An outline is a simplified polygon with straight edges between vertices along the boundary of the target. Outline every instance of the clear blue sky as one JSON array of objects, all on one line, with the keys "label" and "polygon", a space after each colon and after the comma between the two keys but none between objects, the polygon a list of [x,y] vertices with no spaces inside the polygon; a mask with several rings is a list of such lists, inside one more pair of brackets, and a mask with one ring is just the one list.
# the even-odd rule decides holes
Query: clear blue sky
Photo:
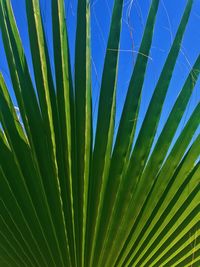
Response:
[{"label": "clear blue sky", "polygon": [[[140,126],[156,83],[174,37],[187,0],[161,0],[158,13],[154,34],[153,43],[144,86],[137,132]],[[148,12],[149,7],[151,0],[125,0],[122,27],[122,32],[121,39],[117,99],[117,108],[116,127],[119,120],[128,84],[136,57]],[[194,5],[187,29],[185,35],[182,48],[182,53],[180,53],[168,94],[164,105],[164,109],[161,117],[161,121],[157,135],[158,135],[184,82],[190,68],[200,52],[200,0],[194,0]],[[113,0],[91,0],[91,11],[92,23],[91,27],[92,37],[92,68],[93,90],[93,112],[96,121],[98,99],[102,68],[109,28],[111,13],[113,4]],[[32,69],[26,22],[25,7],[25,0],[12,0],[13,7],[14,11],[26,54],[30,65],[30,70],[32,74]],[[75,33],[76,11],[77,0],[66,0],[66,15],[73,63]],[[42,13],[45,23],[45,29],[48,39],[49,50],[52,58],[53,53],[51,29],[50,0],[41,0]],[[183,118],[179,129],[182,129],[189,116],[196,105],[200,100],[200,79],[199,79],[186,112]],[[3,73],[10,90],[15,105],[17,105],[13,92],[5,57],[1,37],[0,38],[0,69]],[[196,135],[200,132],[199,128]]]}]

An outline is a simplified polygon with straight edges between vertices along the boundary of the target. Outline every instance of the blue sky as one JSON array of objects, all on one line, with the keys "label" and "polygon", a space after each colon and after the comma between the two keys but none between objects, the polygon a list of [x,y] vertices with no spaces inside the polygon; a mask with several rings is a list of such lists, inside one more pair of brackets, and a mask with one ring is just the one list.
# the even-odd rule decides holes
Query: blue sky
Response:
[{"label": "blue sky", "polygon": [[[176,31],[187,0],[161,0],[156,21],[153,42],[148,66],[142,96],[141,108],[139,116],[137,131],[138,132],[160,73]],[[124,7],[120,51],[119,69],[117,99],[117,105],[116,128],[119,121],[130,77],[137,54],[149,8],[151,0],[124,0]],[[192,65],[200,52],[200,0],[194,0],[194,5],[182,45],[182,51],[179,56],[164,106],[158,131],[157,136],[161,130],[163,125],[182,86]],[[100,83],[103,63],[105,53],[113,2],[113,0],[91,0],[91,16],[92,20],[91,24],[92,44],[92,69],[93,91],[93,110],[94,120],[96,121]],[[25,9],[25,0],[11,0],[28,61],[31,73],[33,73],[31,63]],[[66,3],[66,15],[70,44],[72,60],[72,65],[74,60],[74,52],[76,13],[77,0],[68,0]],[[41,0],[42,15],[44,19],[50,54],[52,59],[53,52],[51,29],[51,13],[49,0]],[[200,79],[199,79],[189,104],[183,118],[177,133],[181,130],[194,108],[200,100]],[[0,38],[0,69],[3,73],[11,93],[15,105],[17,105],[13,92],[3,48],[1,37]],[[199,128],[196,135],[200,132]]]}]

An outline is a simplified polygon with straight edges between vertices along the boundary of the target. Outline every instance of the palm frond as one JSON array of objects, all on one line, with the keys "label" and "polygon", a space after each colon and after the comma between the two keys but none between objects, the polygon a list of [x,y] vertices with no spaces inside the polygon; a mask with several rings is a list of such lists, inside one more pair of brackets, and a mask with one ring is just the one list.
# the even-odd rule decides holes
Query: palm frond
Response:
[{"label": "palm frond", "polygon": [[[200,103],[198,102],[184,127],[177,132],[198,80],[200,71],[200,53],[191,68],[158,137],[156,137],[163,108],[173,75],[193,5],[194,0],[188,0],[174,39],[159,77],[138,135],[136,133],[143,89],[160,1],[152,0],[150,6],[141,43],[131,76],[117,132],[115,132],[117,83],[120,45],[120,37],[122,30],[123,0],[115,0],[113,8],[101,82],[96,126],[92,112],[93,90],[91,68],[91,5],[89,0],[79,0],[77,8],[77,22],[75,48],[75,70],[73,74],[71,63],[71,52],[65,16],[65,0],[50,0],[51,7],[53,54],[52,61],[49,53],[41,11],[41,4],[39,0],[25,0],[30,47],[34,73],[29,72],[29,58],[26,57],[10,0],[0,0],[0,28],[11,79],[21,119],[17,115],[8,87],[2,74],[0,74],[0,174],[0,266],[37,267],[71,267],[172,266],[199,266],[200,258],[199,222],[200,178],[200,136],[197,130],[200,124]],[[51,60],[56,68],[52,72]]]}]

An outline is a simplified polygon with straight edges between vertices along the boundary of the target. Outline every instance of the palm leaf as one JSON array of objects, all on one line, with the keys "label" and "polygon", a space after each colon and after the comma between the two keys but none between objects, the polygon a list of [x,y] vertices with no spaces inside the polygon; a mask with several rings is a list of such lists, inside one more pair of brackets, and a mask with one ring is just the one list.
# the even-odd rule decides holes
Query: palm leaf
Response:
[{"label": "palm leaf", "polygon": [[[177,132],[180,124],[198,80],[200,69],[200,54],[196,59],[157,139],[156,135],[164,104],[171,82],[194,1],[188,0],[175,36],[151,99],[137,138],[136,131],[143,89],[160,1],[152,0],[137,58],[132,73],[118,128],[115,133],[117,83],[120,41],[124,0],[115,0],[113,8],[101,82],[96,130],[93,134],[95,122],[92,117],[92,102],[91,45],[91,5],[89,0],[78,0],[75,49],[70,49],[67,27],[65,19],[65,0],[51,0],[52,37],[54,56],[52,60],[55,68],[53,72],[41,11],[41,4],[39,0],[26,0],[25,4],[33,69],[33,74],[29,70],[29,60],[25,54],[10,0],[0,0],[0,28],[11,79],[21,118],[18,117],[4,77],[0,73],[0,262],[0,266],[23,266],[40,267],[49,266],[62,267],[161,266],[199,266],[200,257],[199,218],[200,137],[197,131],[200,124],[200,103],[197,103],[185,126]],[[75,72],[72,71],[71,57],[75,50]]]}]

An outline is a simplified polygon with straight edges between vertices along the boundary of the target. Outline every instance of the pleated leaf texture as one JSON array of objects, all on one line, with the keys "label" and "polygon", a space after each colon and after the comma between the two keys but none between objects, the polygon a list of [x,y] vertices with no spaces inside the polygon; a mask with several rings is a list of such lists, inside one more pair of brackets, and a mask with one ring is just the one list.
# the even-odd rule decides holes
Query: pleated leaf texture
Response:
[{"label": "pleated leaf texture", "polygon": [[71,67],[67,28],[63,0],[54,0],[48,1],[52,11],[52,25],[55,74],[52,71],[39,0],[25,0],[26,10],[35,84],[29,70],[29,62],[25,55],[10,0],[0,0],[0,28],[11,79],[20,114],[20,121],[2,74],[0,76],[0,168],[0,267],[82,267],[165,266],[196,267],[200,266],[200,223],[199,219],[200,201],[200,164],[199,160],[200,148],[200,135],[193,137],[200,123],[200,103],[197,103],[192,114],[174,142],[175,134],[192,95],[200,72],[200,55],[196,60],[190,71],[159,136],[154,146],[154,141],[164,104],[192,9],[193,1],[188,0],[165,62],[162,69],[135,143],[133,144],[136,131],[144,81],[154,32],[154,26],[160,1],[152,0],[149,11],[140,46],[130,79],[118,129],[114,131],[116,114],[116,87],[123,4],[123,0],[115,0],[113,8],[101,83],[96,130],[94,134],[94,120],[92,114],[92,93],[91,60],[90,5],[89,1],[79,0],[77,10],[77,23],[75,49],[75,71]]}]

